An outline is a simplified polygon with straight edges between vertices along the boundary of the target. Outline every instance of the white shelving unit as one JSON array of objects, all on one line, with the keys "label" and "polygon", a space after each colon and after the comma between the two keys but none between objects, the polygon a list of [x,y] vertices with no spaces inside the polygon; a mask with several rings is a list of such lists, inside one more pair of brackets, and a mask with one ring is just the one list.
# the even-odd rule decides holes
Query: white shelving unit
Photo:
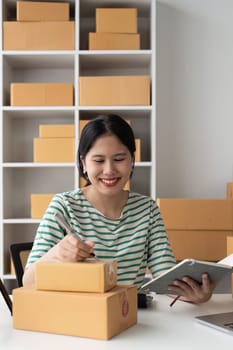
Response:
[{"label": "white shelving unit", "polygon": [[[74,123],[76,127],[76,150],[78,145],[79,126],[79,119],[90,119],[101,113],[115,113],[130,120],[136,137],[141,139],[141,162],[136,164],[133,178],[131,182],[131,190],[155,197],[156,179],[156,157],[155,138],[156,122],[155,99],[155,56],[156,0],[130,0],[126,1],[112,0],[69,0],[71,10],[70,19],[75,21],[75,50],[69,51],[4,51],[2,45],[2,24],[0,30],[0,64],[2,68],[0,75],[1,88],[0,93],[1,104],[0,109],[0,181],[0,273],[6,282],[14,280],[14,276],[10,275],[10,268],[9,245],[12,243],[32,240],[40,220],[34,220],[30,218],[30,193],[54,193],[66,191],[78,186],[79,181],[76,164],[72,163],[33,163],[33,138],[38,136],[38,128],[40,124],[57,124]],[[79,106],[78,95],[78,86],[79,76],[96,75],[149,75],[151,79],[151,106],[106,106],[88,107]],[[87,51],[88,33],[95,30],[95,11],[96,7],[136,7],[138,11],[138,31],[141,36],[141,50],[131,51]],[[10,107],[10,82],[54,82],[66,82],[73,83],[75,92],[74,107]],[[1,21],[16,20],[16,0],[2,0]]]}]

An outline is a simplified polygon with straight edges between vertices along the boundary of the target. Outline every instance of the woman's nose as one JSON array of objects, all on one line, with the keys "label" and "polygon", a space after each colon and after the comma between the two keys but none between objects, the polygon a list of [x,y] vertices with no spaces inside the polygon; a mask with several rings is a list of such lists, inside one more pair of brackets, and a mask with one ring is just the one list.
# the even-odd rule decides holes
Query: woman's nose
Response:
[{"label": "woman's nose", "polygon": [[104,172],[105,174],[109,174],[113,173],[115,169],[114,162],[110,161],[106,161],[104,167]]}]

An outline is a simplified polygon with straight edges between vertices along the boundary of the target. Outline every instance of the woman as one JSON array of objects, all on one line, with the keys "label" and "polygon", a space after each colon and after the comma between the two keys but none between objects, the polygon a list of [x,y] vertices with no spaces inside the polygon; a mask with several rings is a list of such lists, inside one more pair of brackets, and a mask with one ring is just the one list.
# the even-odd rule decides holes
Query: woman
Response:
[{"label": "woman", "polygon": [[[72,191],[55,195],[47,210],[37,231],[32,251],[29,257],[23,280],[25,286],[34,283],[34,263],[39,260],[43,261],[58,260],[62,262],[71,262],[82,261],[94,253],[97,258],[117,259],[118,265],[118,283],[125,284],[134,284],[139,287],[143,282],[147,265],[154,277],[173,266],[175,261],[160,214],[158,206],[152,198],[123,189],[133,173],[134,165],[135,141],[133,131],[127,122],[119,116],[113,115],[103,115],[92,120],[83,129],[79,143],[78,158],[79,174],[87,180],[86,187]],[[214,286],[204,274],[201,285],[186,276],[183,281],[175,281],[170,288],[176,291],[186,300],[196,303],[204,302],[210,298]],[[56,213],[59,213],[72,228],[80,239],[66,233],[56,220]]]}]

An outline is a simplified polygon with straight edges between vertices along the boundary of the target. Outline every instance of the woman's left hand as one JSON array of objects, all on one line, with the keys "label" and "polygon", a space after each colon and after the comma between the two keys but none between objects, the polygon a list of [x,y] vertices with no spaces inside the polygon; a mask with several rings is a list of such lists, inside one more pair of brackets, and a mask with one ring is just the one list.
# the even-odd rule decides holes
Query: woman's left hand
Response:
[{"label": "woman's left hand", "polygon": [[198,304],[198,303],[202,303],[208,301],[211,297],[214,289],[216,285],[212,282],[209,280],[208,273],[207,275],[206,273],[202,275],[202,282],[201,284],[191,278],[187,276],[185,276],[180,280],[175,280],[172,285],[170,285],[168,289],[174,291],[175,291],[181,296],[180,299],[181,300],[192,302]]}]

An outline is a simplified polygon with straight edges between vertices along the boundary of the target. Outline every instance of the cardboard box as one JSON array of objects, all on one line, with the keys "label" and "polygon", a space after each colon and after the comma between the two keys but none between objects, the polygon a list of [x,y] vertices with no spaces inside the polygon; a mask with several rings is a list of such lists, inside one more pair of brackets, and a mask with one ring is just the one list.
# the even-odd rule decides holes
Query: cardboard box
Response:
[{"label": "cardboard box", "polygon": [[13,106],[73,106],[73,84],[67,83],[12,83],[11,88],[10,105]]},{"label": "cardboard box", "polygon": [[107,293],[85,293],[67,292],[39,291],[32,288],[21,287],[13,290],[13,327],[19,329],[52,333],[90,338],[105,339],[109,339],[114,336],[137,323],[137,286],[132,286],[118,287]]},{"label": "cardboard box", "polygon": [[33,142],[34,150],[33,148],[34,154],[34,162],[75,162],[75,142],[74,138],[34,138]]},{"label": "cardboard box", "polygon": [[10,21],[3,23],[3,49],[6,50],[74,50],[75,46],[74,42],[75,34],[75,27],[73,21],[35,22],[22,22]]},{"label": "cardboard box", "polygon": [[222,199],[195,199],[173,198],[172,199],[166,198],[160,198],[156,200],[160,208],[161,214],[163,218],[165,226],[167,230],[233,230],[233,201]]},{"label": "cardboard box", "polygon": [[136,150],[135,155],[135,162],[140,162],[141,160],[141,139],[135,139]]},{"label": "cardboard box", "polygon": [[193,258],[206,261],[218,261],[226,256],[227,246],[226,241],[226,237],[230,235],[232,231],[197,230],[168,230],[167,232],[170,243],[177,261],[187,258]]},{"label": "cardboard box", "polygon": [[150,76],[98,76],[94,77],[88,76],[86,77],[80,77],[79,82],[79,104],[82,106],[96,106],[101,105],[105,106],[116,105],[150,105]]},{"label": "cardboard box", "polygon": [[231,235],[232,236],[227,236],[227,255],[233,254],[233,236]]},{"label": "cardboard box", "polygon": [[54,194],[31,194],[31,218],[36,219],[41,219],[43,216],[49,204],[54,196]]},{"label": "cardboard box", "polygon": [[122,33],[138,33],[137,14],[137,8],[96,8],[96,32]]},{"label": "cardboard box", "polygon": [[44,125],[39,125],[39,137],[42,138],[68,138],[74,138],[75,136],[75,128],[73,124],[50,124],[52,125],[46,124],[42,124]]},{"label": "cardboard box", "polygon": [[16,1],[16,15],[17,21],[69,21],[69,3],[49,2]]},{"label": "cardboard box", "polygon": [[41,290],[73,291],[76,292],[99,292],[101,293],[106,292],[116,286],[117,280],[117,260],[109,260],[87,259],[86,261],[73,263],[45,262],[38,262],[35,266],[35,288]]},{"label": "cardboard box", "polygon": [[[23,269],[25,268],[26,264],[30,251],[22,251],[18,254],[20,255],[20,259],[22,263]],[[11,274],[15,274],[15,270],[14,265],[11,257],[11,263],[10,272]]]},{"label": "cardboard box", "polygon": [[139,50],[140,48],[140,36],[139,34],[135,34],[113,33],[89,33],[89,50]]}]

